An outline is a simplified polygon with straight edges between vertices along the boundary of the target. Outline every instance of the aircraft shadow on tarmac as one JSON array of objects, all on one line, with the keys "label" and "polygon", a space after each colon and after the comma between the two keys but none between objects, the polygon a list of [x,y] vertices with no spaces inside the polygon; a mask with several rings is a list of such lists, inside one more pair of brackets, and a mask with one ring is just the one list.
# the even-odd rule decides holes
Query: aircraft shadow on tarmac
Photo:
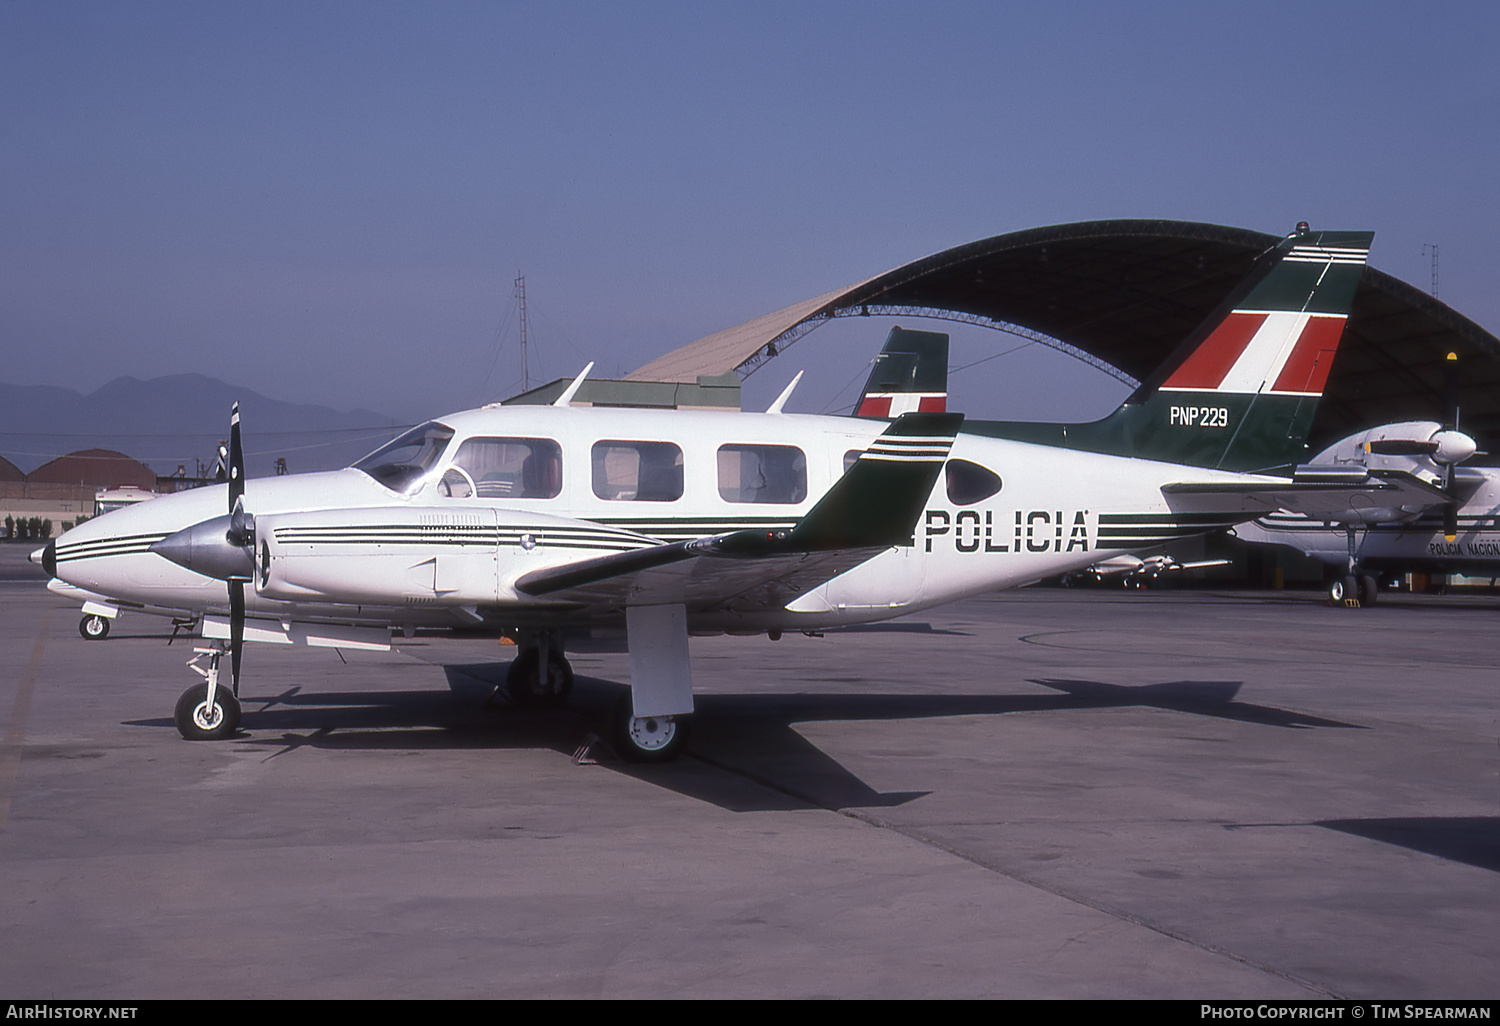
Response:
[{"label": "aircraft shadow on tarmac", "polygon": [[[733,811],[774,811],[814,807],[836,810],[901,805],[929,792],[877,792],[797,732],[793,724],[823,721],[877,721],[1124,707],[1149,707],[1282,728],[1351,727],[1355,725],[1235,700],[1240,681],[1179,681],[1139,686],[1075,680],[1033,680],[1060,695],[821,694],[699,694],[688,758],[664,765],[646,766],[623,762],[596,742],[589,753],[609,769]],[[367,750],[548,748],[571,757],[602,725],[626,686],[609,680],[578,675],[567,706],[548,710],[516,709],[502,695],[507,662],[444,666],[450,691],[307,692],[295,687],[275,696],[242,696],[245,729],[240,742],[263,746],[272,760],[302,748]],[[130,721],[129,725],[173,729],[170,718]]]},{"label": "aircraft shadow on tarmac", "polygon": [[1500,816],[1480,817],[1412,817],[1315,821],[1311,823],[1289,822],[1229,824],[1224,827],[1229,830],[1280,828],[1302,829],[1311,825],[1412,850],[1443,859],[1462,863],[1493,872],[1500,872]]},{"label": "aircraft shadow on tarmac", "polygon": [[1410,817],[1400,818],[1320,821],[1316,825],[1346,833],[1410,849],[1441,858],[1464,863],[1494,872],[1500,872],[1500,817]]}]

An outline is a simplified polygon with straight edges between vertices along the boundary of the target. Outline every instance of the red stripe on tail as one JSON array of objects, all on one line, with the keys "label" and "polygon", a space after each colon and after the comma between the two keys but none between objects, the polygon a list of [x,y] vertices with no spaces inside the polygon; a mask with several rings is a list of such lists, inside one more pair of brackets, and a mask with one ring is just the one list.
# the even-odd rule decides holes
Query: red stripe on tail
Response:
[{"label": "red stripe on tail", "polygon": [[1247,313],[1235,311],[1230,313],[1174,372],[1162,387],[1177,389],[1216,390],[1267,317],[1265,313]]},{"label": "red stripe on tail", "polygon": [[1340,340],[1345,321],[1345,317],[1317,316],[1309,319],[1275,383],[1271,391],[1310,394],[1322,394],[1332,365],[1334,353]]}]

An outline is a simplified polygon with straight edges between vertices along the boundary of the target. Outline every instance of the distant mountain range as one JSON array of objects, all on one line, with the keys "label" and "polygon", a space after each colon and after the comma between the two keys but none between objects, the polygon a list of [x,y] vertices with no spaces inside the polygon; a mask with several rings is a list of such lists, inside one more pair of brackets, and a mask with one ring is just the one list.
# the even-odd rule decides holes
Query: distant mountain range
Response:
[{"label": "distant mountain range", "polygon": [[191,476],[201,461],[212,471],[217,445],[228,436],[229,410],[235,401],[241,402],[248,477],[273,475],[276,457],[284,457],[292,473],[343,467],[392,438],[401,426],[391,417],[365,410],[342,412],[324,406],[286,403],[199,374],[179,374],[144,381],[129,376],[115,379],[89,395],[58,387],[0,384],[0,453],[26,473],[64,453],[90,448],[114,449],[142,461],[159,474],[175,474],[180,466]]}]

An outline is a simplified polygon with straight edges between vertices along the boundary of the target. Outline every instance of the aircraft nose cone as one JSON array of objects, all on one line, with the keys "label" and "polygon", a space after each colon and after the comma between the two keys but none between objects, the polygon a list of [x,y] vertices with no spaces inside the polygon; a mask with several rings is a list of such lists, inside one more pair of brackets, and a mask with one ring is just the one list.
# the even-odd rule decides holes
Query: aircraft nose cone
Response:
[{"label": "aircraft nose cone", "polygon": [[47,545],[30,553],[29,559],[31,563],[41,565],[50,577],[56,577],[56,541],[49,541]]},{"label": "aircraft nose cone", "polygon": [[192,525],[173,534],[150,546],[150,551],[192,571],[221,580],[239,579],[250,580],[255,572],[253,549],[242,547],[229,540],[232,516],[224,515]]}]

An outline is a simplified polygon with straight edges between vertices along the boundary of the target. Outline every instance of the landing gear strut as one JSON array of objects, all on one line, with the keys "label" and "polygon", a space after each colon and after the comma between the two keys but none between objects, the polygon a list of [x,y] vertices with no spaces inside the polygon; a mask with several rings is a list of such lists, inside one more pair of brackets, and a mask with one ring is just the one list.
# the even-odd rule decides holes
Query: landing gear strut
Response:
[{"label": "landing gear strut", "polygon": [[1355,608],[1374,605],[1378,596],[1378,582],[1373,576],[1359,573],[1355,530],[1354,526],[1345,526],[1348,550],[1346,574],[1331,579],[1328,588],[1328,605]]}]

